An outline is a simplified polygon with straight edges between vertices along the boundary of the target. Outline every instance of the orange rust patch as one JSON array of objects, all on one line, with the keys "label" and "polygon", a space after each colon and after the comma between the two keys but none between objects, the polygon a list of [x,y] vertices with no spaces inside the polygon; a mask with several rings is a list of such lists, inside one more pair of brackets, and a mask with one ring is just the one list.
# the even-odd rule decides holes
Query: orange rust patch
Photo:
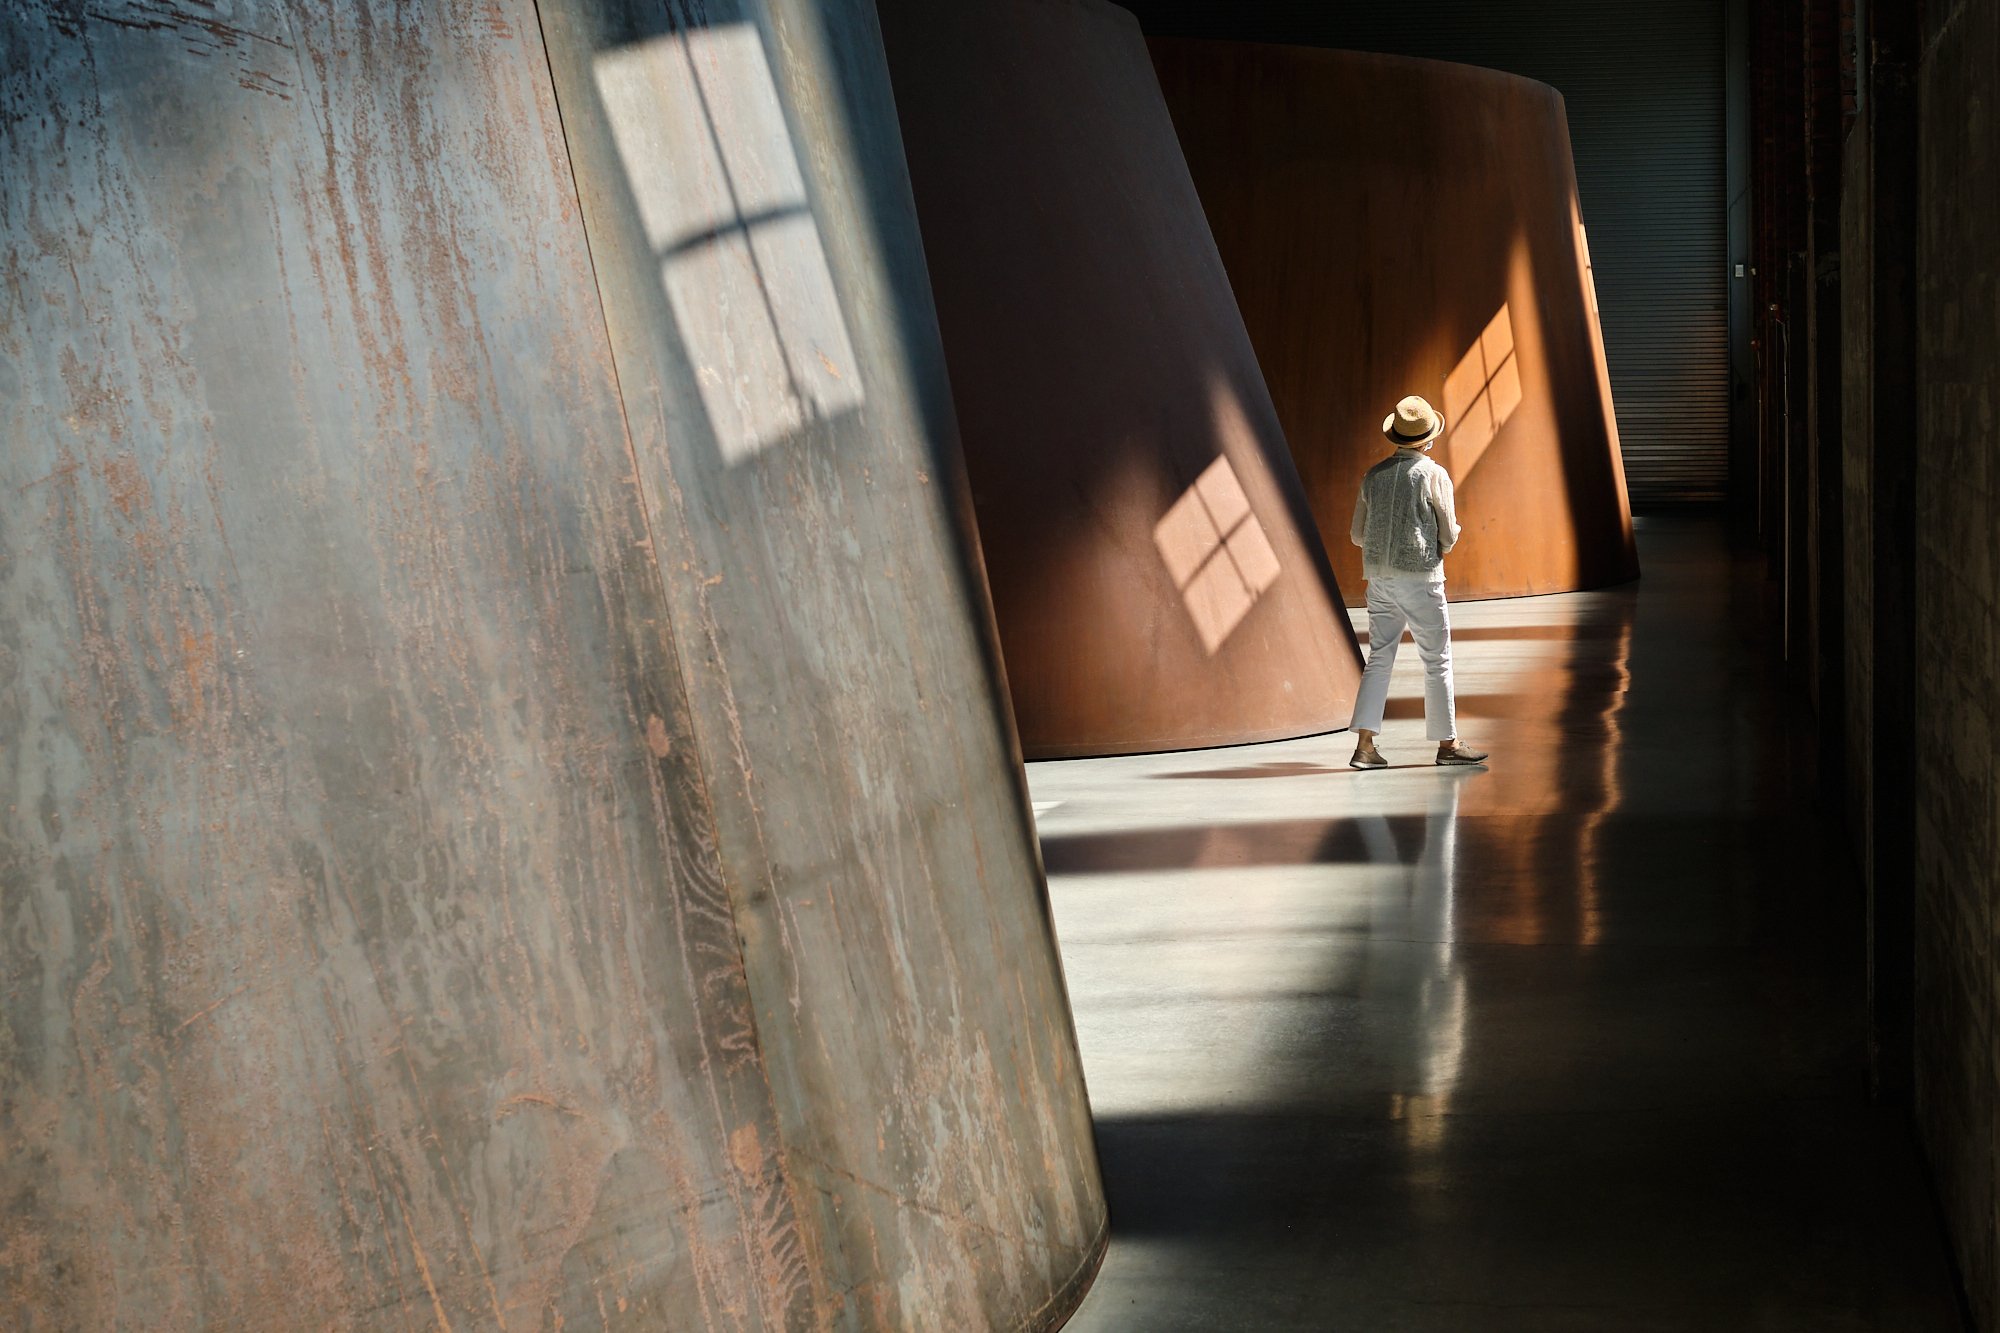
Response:
[{"label": "orange rust patch", "polygon": [[729,1147],[731,1159],[737,1170],[746,1177],[755,1177],[761,1173],[763,1161],[763,1152],[757,1126],[750,1122],[732,1132],[729,1139]]},{"label": "orange rust patch", "polygon": [[135,458],[130,453],[116,455],[102,466],[102,476],[109,490],[112,502],[127,520],[134,520],[142,508],[151,508],[151,489]]},{"label": "orange rust patch", "polygon": [[204,687],[212,676],[212,668],[216,658],[216,634],[211,630],[198,631],[183,629],[180,635],[180,643],[189,693],[188,711],[197,718],[203,713],[205,704]]},{"label": "orange rust patch", "polygon": [[661,718],[657,715],[649,715],[646,730],[646,740],[648,748],[656,759],[666,759],[672,752],[672,741]]},{"label": "orange rust patch", "polygon": [[541,1106],[567,1117],[580,1117],[581,1113],[547,1095],[528,1093],[509,1097],[498,1107],[498,1119],[504,1119],[525,1106]]}]

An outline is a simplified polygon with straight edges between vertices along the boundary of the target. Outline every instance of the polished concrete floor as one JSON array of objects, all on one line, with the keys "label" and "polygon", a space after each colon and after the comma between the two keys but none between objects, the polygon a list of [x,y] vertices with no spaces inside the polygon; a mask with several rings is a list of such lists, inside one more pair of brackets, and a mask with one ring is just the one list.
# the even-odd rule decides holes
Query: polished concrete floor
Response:
[{"label": "polished concrete floor", "polygon": [[1705,525],[1654,521],[1641,526],[1646,580],[1630,589],[1454,607],[1462,733],[1495,753],[1489,770],[1438,770],[1422,734],[1420,672],[1406,645],[1383,743],[1391,770],[1351,772],[1345,735],[1230,750],[1032,765],[1029,770],[1112,1208],[1114,1243],[1072,1330],[1478,1330],[1944,1330],[1962,1326],[1927,1187],[1902,1119],[1867,1100],[1861,1044],[1860,904],[1805,807],[1806,773],[1769,650],[1767,587]]}]

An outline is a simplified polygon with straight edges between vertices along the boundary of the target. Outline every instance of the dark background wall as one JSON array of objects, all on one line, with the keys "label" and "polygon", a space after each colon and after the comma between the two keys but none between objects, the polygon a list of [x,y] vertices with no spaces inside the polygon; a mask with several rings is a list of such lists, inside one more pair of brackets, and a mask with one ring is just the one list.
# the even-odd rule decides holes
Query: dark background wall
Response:
[{"label": "dark background wall", "polygon": [[1873,1075],[1883,1101],[1910,1106],[1957,1255],[1973,1328],[2000,1328],[2000,1079],[1996,1079],[1995,907],[2000,901],[2000,767],[1995,764],[1995,694],[2000,685],[2000,528],[1993,522],[2000,382],[2000,274],[1990,236],[2000,205],[2000,154],[1987,93],[2000,75],[2000,7],[1987,0],[1943,0],[1917,8],[1826,0],[1755,0],[1756,225],[1758,263],[1760,527],[1788,597],[1785,639],[1794,677],[1817,716],[1821,800],[1829,818],[1843,820],[1866,901]]},{"label": "dark background wall", "polygon": [[[2000,65],[2000,15],[1990,0],[1928,4],[1917,87],[1916,364],[1917,417],[1915,471],[1916,690],[1915,1106],[1980,1328],[2000,1327],[2000,1235],[1996,1235],[1995,1139],[2000,1087],[1996,1087],[1994,909],[2000,894],[2000,819],[1996,815],[1995,715],[1996,657],[2000,652],[2000,527],[1993,518],[2000,459],[1993,425],[2000,398],[2000,268],[1993,243],[1994,218],[2000,213],[2000,145],[1995,142],[1990,96]],[[1910,438],[1877,417],[1883,453]]]},{"label": "dark background wall", "polygon": [[1208,0],[1134,0],[1129,5],[1149,34],[1297,43],[1453,60],[1516,73],[1552,85],[1565,95],[1630,491],[1635,506],[1724,498],[1729,442],[1729,255],[1726,243],[1724,0],[1660,0],[1656,3],[1606,5],[1597,0],[1528,0],[1503,6],[1483,0],[1363,0],[1337,5],[1295,0],[1245,0],[1222,7]]}]

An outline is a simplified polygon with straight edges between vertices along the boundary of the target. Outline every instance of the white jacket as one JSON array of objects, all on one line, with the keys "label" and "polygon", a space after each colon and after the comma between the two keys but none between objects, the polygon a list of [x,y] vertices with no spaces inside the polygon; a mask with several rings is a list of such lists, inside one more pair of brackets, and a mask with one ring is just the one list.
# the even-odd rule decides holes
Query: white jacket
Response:
[{"label": "white jacket", "polygon": [[1425,574],[1434,582],[1443,582],[1442,558],[1459,540],[1451,479],[1445,469],[1422,452],[1401,448],[1363,475],[1351,528],[1351,539],[1364,553],[1364,575],[1371,580],[1382,574],[1396,572]]}]

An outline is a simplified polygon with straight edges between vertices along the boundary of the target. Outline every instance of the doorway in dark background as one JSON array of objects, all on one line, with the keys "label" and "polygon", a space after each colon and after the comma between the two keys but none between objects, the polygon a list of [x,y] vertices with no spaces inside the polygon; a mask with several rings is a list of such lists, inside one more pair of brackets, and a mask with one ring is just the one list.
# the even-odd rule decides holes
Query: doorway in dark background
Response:
[{"label": "doorway in dark background", "polygon": [[1550,84],[1565,95],[1628,482],[1634,508],[1723,501],[1728,489],[1730,434],[1730,288],[1733,261],[1727,227],[1726,0],[1655,0],[1643,5],[1605,5],[1599,0],[1354,0],[1338,5],[1289,0],[1122,0],[1151,35],[1294,43],[1440,59],[1504,70]]}]

